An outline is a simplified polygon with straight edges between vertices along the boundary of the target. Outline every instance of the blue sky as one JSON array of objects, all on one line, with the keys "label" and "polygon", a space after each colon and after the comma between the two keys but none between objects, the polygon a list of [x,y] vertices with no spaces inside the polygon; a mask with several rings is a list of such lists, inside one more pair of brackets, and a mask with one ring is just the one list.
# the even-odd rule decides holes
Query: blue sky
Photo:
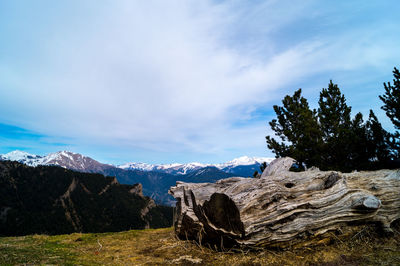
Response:
[{"label": "blue sky", "polygon": [[209,163],[227,161],[239,156],[274,156],[265,145],[265,136],[271,133],[267,123],[274,117],[272,106],[279,103],[284,96],[302,88],[312,107],[316,107],[320,90],[328,85],[330,79],[337,83],[355,112],[362,111],[366,116],[371,107],[385,127],[391,131],[391,124],[380,109],[379,95],[383,93],[383,82],[392,80],[392,67],[400,67],[400,32],[399,1],[153,1],[0,1],[0,154],[18,149],[37,154],[45,154],[60,150],[69,150],[91,156],[99,161],[111,163],[137,162],[162,163],[200,161]]}]

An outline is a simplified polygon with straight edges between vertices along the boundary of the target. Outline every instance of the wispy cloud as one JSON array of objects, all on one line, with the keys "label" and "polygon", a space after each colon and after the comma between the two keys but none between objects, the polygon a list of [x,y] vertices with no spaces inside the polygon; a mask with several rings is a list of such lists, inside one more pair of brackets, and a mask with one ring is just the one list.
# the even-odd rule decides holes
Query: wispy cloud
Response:
[{"label": "wispy cloud", "polygon": [[[196,1],[84,1],[60,2],[45,1],[38,4],[3,4],[8,15],[0,21],[0,31],[9,41],[0,45],[5,57],[0,58],[0,121],[16,125],[57,138],[68,138],[76,148],[101,146],[104,154],[109,150],[118,151],[134,160],[150,160],[155,158],[164,161],[185,160],[196,156],[212,160],[230,158],[240,153],[262,155],[269,154],[264,143],[270,111],[266,110],[264,122],[260,120],[258,110],[264,110],[298,87],[319,86],[308,92],[313,97],[328,81],[344,72],[354,73],[354,78],[365,69],[372,69],[377,75],[368,77],[372,82],[376,76],[388,72],[400,59],[397,50],[400,38],[390,33],[396,30],[395,17],[373,16],[372,22],[358,21],[353,15],[361,19],[368,12],[382,12],[374,6],[363,6],[362,2],[348,6],[323,5],[317,1],[268,1],[259,3]],[[349,87],[348,92],[354,92],[355,88]],[[352,84],[348,78],[343,84]],[[317,82],[324,76],[323,84]]]}]

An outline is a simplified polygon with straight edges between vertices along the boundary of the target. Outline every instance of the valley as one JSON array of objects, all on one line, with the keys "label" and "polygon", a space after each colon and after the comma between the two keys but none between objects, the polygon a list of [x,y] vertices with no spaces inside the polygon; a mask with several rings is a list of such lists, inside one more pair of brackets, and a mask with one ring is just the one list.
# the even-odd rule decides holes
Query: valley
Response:
[{"label": "valley", "polygon": [[67,151],[61,151],[49,154],[45,156],[31,154],[21,151],[16,150],[0,156],[0,160],[4,160],[17,161],[26,165],[35,167],[40,165],[55,166],[86,173],[98,173],[107,176],[114,176],[122,184],[128,184],[130,185],[140,183],[143,187],[143,193],[156,201],[156,203],[171,206],[175,205],[175,200],[168,193],[168,189],[179,181],[199,183],[204,182],[214,182],[221,179],[237,176],[244,177],[251,177],[255,171],[260,171],[260,166],[263,162],[270,163],[274,158],[252,157],[243,156],[226,163],[214,164],[191,163],[185,164],[178,163],[170,164],[159,164],[131,163],[120,165],[116,165],[101,163],[87,156]]}]

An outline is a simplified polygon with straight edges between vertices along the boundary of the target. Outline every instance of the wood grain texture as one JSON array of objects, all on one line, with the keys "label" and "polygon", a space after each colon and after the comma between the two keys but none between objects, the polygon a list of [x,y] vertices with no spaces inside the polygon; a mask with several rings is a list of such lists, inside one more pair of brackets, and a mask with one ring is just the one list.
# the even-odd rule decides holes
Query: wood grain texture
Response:
[{"label": "wood grain texture", "polygon": [[392,232],[390,226],[392,222],[400,218],[400,170],[384,170],[365,172],[342,173],[333,171],[320,171],[316,169],[296,173],[288,171],[294,160],[290,158],[281,158],[276,160],[265,169],[261,178],[245,178],[235,177],[221,180],[215,183],[187,183],[179,182],[168,192],[177,199],[177,206],[174,225],[177,236],[184,239],[194,239],[200,242],[228,246],[236,245],[253,246],[271,246],[283,244],[300,242],[323,234],[330,231],[336,231],[358,224],[375,223],[388,233]]}]

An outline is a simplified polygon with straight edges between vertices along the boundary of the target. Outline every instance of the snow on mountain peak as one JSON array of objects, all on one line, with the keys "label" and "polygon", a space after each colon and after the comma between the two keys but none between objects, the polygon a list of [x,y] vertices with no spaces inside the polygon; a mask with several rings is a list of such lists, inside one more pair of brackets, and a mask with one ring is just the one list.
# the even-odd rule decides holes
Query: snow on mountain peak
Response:
[{"label": "snow on mountain peak", "polygon": [[219,168],[232,167],[242,165],[263,164],[261,163],[265,162],[269,164],[275,158],[263,157],[255,157],[241,156],[241,157],[233,159],[233,160],[226,163],[218,164],[217,167]]},{"label": "snow on mountain peak", "polygon": [[196,162],[192,162],[194,163],[180,164],[182,163],[162,164],[158,164],[136,163],[127,163],[122,165],[118,165],[117,167],[123,169],[150,171],[164,172],[174,174],[185,174],[189,172],[190,171],[194,170],[208,166],[208,165],[203,164]]},{"label": "snow on mountain peak", "polygon": [[104,165],[92,159],[84,156],[80,154],[67,151],[60,151],[48,154],[47,156],[32,155],[28,153],[21,151],[16,150],[8,153],[4,155],[0,155],[0,159],[5,160],[17,161],[25,164],[30,166],[47,165],[57,165],[65,168],[83,171],[86,169],[90,168],[101,167],[98,165]]},{"label": "snow on mountain peak", "polygon": [[[152,171],[183,175],[206,167],[215,167],[226,172],[230,172],[237,167],[249,167],[252,169],[258,169],[260,164],[264,162],[270,163],[275,158],[242,156],[225,163],[213,164],[207,164],[196,162],[188,163],[184,164],[180,163],[164,164],[130,163],[119,165],[116,167],[127,170],[131,170]],[[99,165],[104,165],[90,158],[77,153],[75,153],[68,151],[60,151],[51,153],[46,156],[33,155],[23,151],[16,150],[0,156],[0,160],[8,160],[17,161],[31,166],[46,165],[57,165],[66,168],[78,170],[82,171],[88,168],[92,169],[102,167]]]},{"label": "snow on mountain peak", "polygon": [[155,166],[155,165],[144,163],[140,163],[141,162],[137,163],[128,163],[116,166],[119,168],[124,169],[134,169],[146,171],[152,171]]},{"label": "snow on mountain peak", "polygon": [[255,157],[241,156],[243,157],[236,158],[231,161],[225,163],[213,164],[206,164],[195,162],[183,164],[178,163],[166,164],[158,164],[136,163],[129,163],[117,166],[117,167],[128,170],[158,171],[174,174],[186,174],[192,171],[207,167],[215,167],[221,170],[228,168],[232,168],[238,166],[246,166],[258,164],[262,164],[264,162],[270,163],[275,158],[261,157]]},{"label": "snow on mountain peak", "polygon": [[26,152],[18,150],[15,150],[3,155],[4,158],[8,158],[10,160],[17,160],[25,158],[29,156],[30,156],[34,157],[35,155],[30,154]]},{"label": "snow on mountain peak", "polygon": [[33,155],[23,151],[17,150],[16,150],[0,156],[1,159],[4,160],[16,161],[27,164],[27,165],[36,166],[40,163],[38,162],[44,157],[37,155]]},{"label": "snow on mountain peak", "polygon": [[46,157],[48,157],[47,161],[55,160],[59,160],[63,158],[64,157],[69,159],[70,160],[74,160],[73,155],[79,155],[77,156],[82,157],[82,155],[75,153],[67,151],[59,151],[57,152],[48,154]]}]

